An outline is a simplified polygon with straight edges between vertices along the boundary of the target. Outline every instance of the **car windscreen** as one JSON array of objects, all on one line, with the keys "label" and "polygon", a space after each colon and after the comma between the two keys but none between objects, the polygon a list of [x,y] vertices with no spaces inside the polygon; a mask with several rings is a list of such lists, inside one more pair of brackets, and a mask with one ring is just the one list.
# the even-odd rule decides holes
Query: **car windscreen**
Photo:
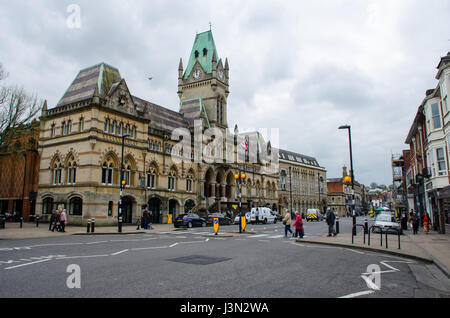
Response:
[{"label": "car windscreen", "polygon": [[393,217],[387,214],[382,214],[377,216],[376,221],[383,222],[395,222],[395,217]]}]

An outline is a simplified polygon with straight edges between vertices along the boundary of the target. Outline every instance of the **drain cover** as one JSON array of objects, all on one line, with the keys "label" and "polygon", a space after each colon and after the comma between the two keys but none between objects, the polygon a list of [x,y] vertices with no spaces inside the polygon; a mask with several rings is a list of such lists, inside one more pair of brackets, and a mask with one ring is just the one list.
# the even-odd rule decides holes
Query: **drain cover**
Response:
[{"label": "drain cover", "polygon": [[192,256],[178,257],[180,258],[169,259],[168,261],[183,263],[187,264],[202,265],[208,265],[217,263],[225,261],[231,260],[231,258],[211,257],[209,256],[195,255],[190,255]]}]

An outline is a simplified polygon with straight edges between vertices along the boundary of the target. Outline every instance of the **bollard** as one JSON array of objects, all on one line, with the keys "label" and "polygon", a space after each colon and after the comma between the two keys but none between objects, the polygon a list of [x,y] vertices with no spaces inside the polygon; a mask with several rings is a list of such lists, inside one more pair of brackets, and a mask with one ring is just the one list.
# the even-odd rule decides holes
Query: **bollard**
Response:
[{"label": "bollard", "polygon": [[386,248],[388,248],[388,230],[386,230]]},{"label": "bollard", "polygon": [[87,222],[87,233],[91,232],[90,231],[90,219],[88,219]]},{"label": "bollard", "polygon": [[365,218],[364,227],[365,234],[368,234],[368,222],[367,218]]},{"label": "bollard", "polygon": [[122,231],[122,218],[120,215],[118,222],[119,222],[119,226],[118,231],[120,234]]},{"label": "bollard", "polygon": [[95,229],[95,218],[93,217],[91,221],[91,233],[94,233]]},{"label": "bollard", "polygon": [[339,217],[337,217],[336,220],[336,234],[339,234]]},{"label": "bollard", "polygon": [[22,228],[23,224],[23,217],[20,217],[20,228]]},{"label": "bollard", "polygon": [[140,228],[140,224],[141,220],[139,217],[137,220],[137,230],[141,229]]},{"label": "bollard", "polygon": [[39,216],[36,216],[36,227],[39,227]]}]

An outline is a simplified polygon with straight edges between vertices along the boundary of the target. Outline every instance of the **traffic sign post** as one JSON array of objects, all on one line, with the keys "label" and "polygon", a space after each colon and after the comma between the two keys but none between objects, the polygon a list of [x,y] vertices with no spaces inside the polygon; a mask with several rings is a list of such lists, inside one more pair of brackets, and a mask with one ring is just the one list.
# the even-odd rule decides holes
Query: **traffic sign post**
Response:
[{"label": "traffic sign post", "polygon": [[243,232],[245,232],[246,224],[246,218],[245,216],[241,216],[241,224]]},{"label": "traffic sign post", "polygon": [[219,219],[218,218],[214,218],[213,223],[214,227],[215,235],[218,235],[219,227],[220,227],[219,223]]}]

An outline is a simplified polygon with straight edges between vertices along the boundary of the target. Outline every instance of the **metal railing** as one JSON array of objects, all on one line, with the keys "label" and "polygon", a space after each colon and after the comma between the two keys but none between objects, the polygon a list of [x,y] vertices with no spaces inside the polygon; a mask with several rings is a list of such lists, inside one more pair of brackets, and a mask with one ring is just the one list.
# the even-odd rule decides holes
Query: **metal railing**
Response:
[{"label": "metal railing", "polygon": [[[389,230],[393,230],[397,233],[398,239],[398,249],[401,249],[401,231],[396,228],[389,226],[387,230],[385,232],[385,245],[387,249],[388,247],[388,238]],[[380,231],[380,246],[383,246],[383,229],[382,227],[373,225],[373,226],[370,227],[368,233],[368,244],[370,247],[370,232],[374,232],[373,231],[374,228],[378,228]]]}]

